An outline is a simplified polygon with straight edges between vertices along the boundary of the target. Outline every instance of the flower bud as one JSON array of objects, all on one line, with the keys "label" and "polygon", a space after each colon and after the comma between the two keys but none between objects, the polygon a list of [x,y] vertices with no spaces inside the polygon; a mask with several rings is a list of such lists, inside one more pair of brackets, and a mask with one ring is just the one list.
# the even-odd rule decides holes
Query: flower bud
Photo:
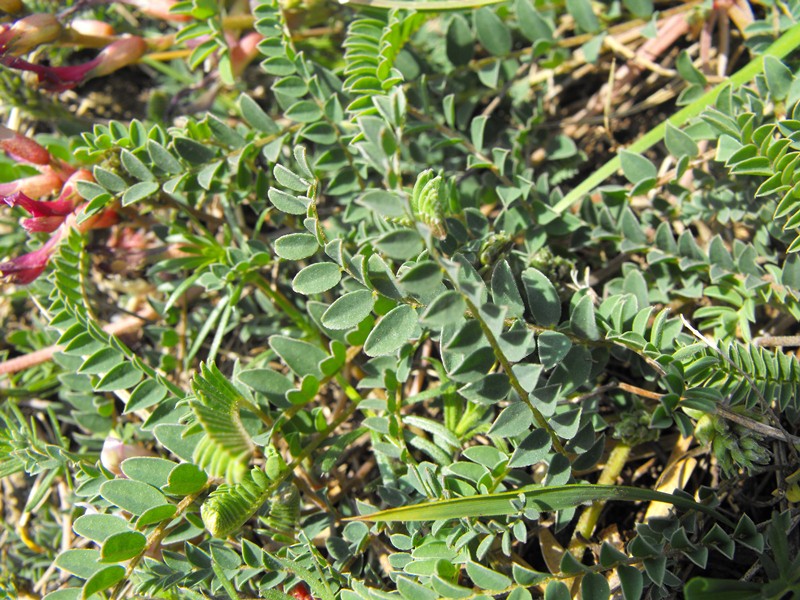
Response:
[{"label": "flower bud", "polygon": [[308,587],[304,582],[300,582],[291,589],[288,594],[289,596],[298,600],[314,600]]},{"label": "flower bud", "polygon": [[[77,230],[82,233],[92,229],[98,229],[107,228],[118,223],[119,219],[118,213],[113,209],[109,208],[104,210],[100,213],[92,216],[78,224],[74,225]],[[75,215],[71,215],[66,219],[69,224],[71,219],[75,219]]]},{"label": "flower bud", "polygon": [[75,19],[71,21],[70,26],[74,31],[82,35],[98,37],[110,37],[115,35],[115,30],[111,25],[103,21],[91,19]]},{"label": "flower bud", "polygon": [[112,431],[104,442],[100,457],[101,464],[108,470],[117,475],[123,475],[120,466],[123,461],[128,458],[140,456],[154,456],[152,452],[141,446],[135,445],[125,444]]},{"label": "flower bud", "polygon": [[33,140],[14,131],[4,126],[0,125],[0,148],[16,161],[40,165],[48,165],[51,161],[51,155],[46,149]]},{"label": "flower bud", "polygon": [[39,198],[44,197],[56,192],[62,188],[63,182],[62,178],[51,169],[46,167],[40,174],[25,178],[18,179],[10,182],[0,183],[0,196],[9,196],[17,193],[21,193],[32,198]]},{"label": "flower bud", "polygon": [[258,56],[259,52],[257,47],[258,43],[264,39],[262,35],[256,32],[251,32],[244,36],[234,44],[230,44],[230,54],[231,66],[234,76],[240,75],[251,61]]},{"label": "flower bud", "polygon": [[7,278],[11,283],[26,284],[30,283],[42,274],[46,267],[52,254],[55,250],[61,237],[60,233],[52,236],[41,248],[34,251],[4,262],[0,263],[0,277]]},{"label": "flower bud", "polygon": [[147,49],[147,44],[141,37],[135,36],[129,36],[116,41],[111,44],[102,50],[98,56],[91,62],[94,66],[87,72],[86,78],[98,77],[107,75],[133,63],[138,61],[143,55]]},{"label": "flower bud", "polygon": [[55,41],[61,36],[62,26],[54,15],[47,13],[36,13],[23,18],[17,21],[0,34],[0,52],[16,56],[28,53],[40,45]]}]

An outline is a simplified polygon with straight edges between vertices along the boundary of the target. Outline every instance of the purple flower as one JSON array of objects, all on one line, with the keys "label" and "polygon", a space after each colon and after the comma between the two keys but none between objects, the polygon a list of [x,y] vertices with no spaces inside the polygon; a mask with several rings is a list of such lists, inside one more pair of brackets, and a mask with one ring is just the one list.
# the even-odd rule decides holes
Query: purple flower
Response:
[{"label": "purple flower", "polygon": [[52,236],[41,248],[13,259],[0,263],[0,276],[7,278],[11,283],[27,284],[33,281],[42,274],[46,267],[52,254],[61,238],[62,233],[60,230],[57,234]]},{"label": "purple flower", "polygon": [[107,75],[134,62],[138,61],[147,49],[147,43],[139,36],[130,36],[118,40],[108,45],[92,60],[79,65],[51,67],[32,63],[15,56],[4,56],[0,59],[0,63],[7,67],[35,73],[41,85],[49,91],[58,92],[68,90],[92,78]]}]

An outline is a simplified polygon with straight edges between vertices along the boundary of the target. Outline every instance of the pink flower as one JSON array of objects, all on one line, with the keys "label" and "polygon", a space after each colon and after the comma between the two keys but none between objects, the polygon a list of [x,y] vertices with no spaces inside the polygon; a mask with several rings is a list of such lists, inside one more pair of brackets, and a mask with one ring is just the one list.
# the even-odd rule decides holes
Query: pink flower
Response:
[{"label": "pink flower", "polygon": [[135,6],[144,13],[152,17],[164,20],[180,22],[191,20],[191,16],[187,14],[172,13],[171,8],[178,3],[177,0],[121,0],[123,3]]},{"label": "pink flower", "polygon": [[50,164],[52,158],[49,152],[43,147],[35,141],[12,130],[0,124],[0,148],[15,160],[32,164],[41,165],[46,165]]},{"label": "pink flower", "polygon": [[45,269],[53,252],[61,238],[62,233],[60,230],[57,235],[53,235],[41,248],[13,259],[0,263],[0,276],[7,278],[11,283],[26,284],[30,283],[40,276]]},{"label": "pink flower", "polygon": [[40,45],[52,42],[58,39],[62,32],[62,27],[56,16],[46,13],[36,13],[23,18],[10,25],[0,25],[0,54],[8,54],[17,56],[28,53]]},{"label": "pink flower", "polygon": [[61,224],[53,233],[49,240],[40,248],[34,251],[4,262],[0,263],[0,277],[5,278],[11,283],[24,284],[30,283],[43,273],[49,262],[50,258],[57,248],[60,241],[70,229],[74,228],[83,233],[89,230],[108,227],[117,222],[117,213],[112,209],[107,209],[77,225],[77,210],[66,216]]},{"label": "pink flower", "polygon": [[32,218],[25,219],[20,223],[28,232],[52,232],[60,226],[65,220],[66,216],[73,212],[81,198],[77,191],[76,181],[93,181],[93,177],[89,171],[81,169],[75,172],[65,183],[58,198],[52,201],[45,201],[35,200],[21,192],[17,192],[4,198],[5,202],[10,206],[19,206],[31,214]]},{"label": "pink flower", "polygon": [[4,183],[0,183],[0,196],[6,197],[17,193],[21,193],[29,197],[36,198],[47,196],[61,189],[63,184],[63,179],[51,168],[45,166],[40,174]]},{"label": "pink flower", "polygon": [[95,181],[91,173],[84,169],[77,171],[65,182],[57,199],[47,202],[29,198],[23,194],[15,194],[4,199],[9,206],[20,206],[29,212],[34,218],[22,220],[22,226],[30,232],[49,233],[56,230],[64,221],[67,215],[74,211],[81,197],[75,184],[79,181]]},{"label": "pink flower", "polygon": [[57,199],[50,201],[35,200],[19,189],[1,199],[11,207],[18,206],[30,213],[33,217],[22,220],[22,225],[27,231],[52,233],[50,238],[40,249],[0,263],[0,278],[5,278],[12,283],[27,284],[36,279],[45,269],[60,240],[72,227],[82,233],[91,229],[109,227],[117,221],[117,213],[112,209],[108,209],[81,222],[77,223],[77,213],[84,204],[79,206],[81,198],[77,191],[77,181],[93,181],[92,175],[88,170],[80,169],[73,172],[63,185],[59,184],[61,191]]},{"label": "pink flower", "polygon": [[51,67],[31,63],[18,57],[7,56],[0,58],[0,63],[7,67],[35,73],[41,85],[49,91],[58,92],[68,90],[92,78],[107,75],[139,60],[147,48],[147,43],[139,36],[130,36],[118,40],[108,45],[92,60],[79,65]]},{"label": "pink flower", "polygon": [[56,202],[46,202],[34,200],[23,194],[18,192],[10,196],[5,197],[4,200],[9,206],[19,206],[23,208],[33,215],[33,218],[23,219],[21,223],[23,227],[29,232],[52,232],[58,228],[72,209],[71,207],[65,212],[60,211],[57,206],[50,206],[58,203]]}]

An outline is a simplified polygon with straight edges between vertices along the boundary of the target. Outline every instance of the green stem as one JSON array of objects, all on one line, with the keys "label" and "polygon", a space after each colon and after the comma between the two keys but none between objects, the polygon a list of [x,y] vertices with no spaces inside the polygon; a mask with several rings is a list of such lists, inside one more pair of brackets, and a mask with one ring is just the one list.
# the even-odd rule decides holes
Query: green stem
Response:
[{"label": "green stem", "polygon": [[[800,45],[800,23],[796,23],[760,55],[756,57],[736,73],[722,82],[695,101],[682,109],[653,129],[628,147],[629,152],[639,153],[643,152],[662,140],[666,131],[667,123],[679,127],[698,115],[715,101],[722,91],[730,85],[735,89],[750,81],[757,75],[763,72],[763,56],[772,56],[780,60]],[[618,170],[622,165],[618,154],[606,163],[582,182],[552,208],[557,213],[563,213]]]},{"label": "green stem", "polygon": [[[582,512],[578,522],[568,550],[574,554],[582,549],[587,544],[583,541],[591,538],[606,501],[595,501]],[[598,485],[614,485],[626,464],[632,448],[626,443],[620,441],[612,450],[597,482]]]},{"label": "green stem", "polygon": [[[158,524],[148,538],[144,550],[132,558],[128,564],[126,570],[126,575],[114,588],[108,599],[113,600],[119,598],[122,591],[130,581],[130,577],[138,565],[145,553],[147,549],[156,548],[167,534],[170,530],[169,526],[175,519],[167,519]],[[179,503],[174,518],[180,517],[194,502],[199,497],[204,493],[206,486],[204,488],[183,498]]]},{"label": "green stem", "polygon": [[228,578],[221,566],[212,557],[212,568],[218,580],[228,595],[231,600],[241,600],[232,582]]},{"label": "green stem", "polygon": [[331,433],[354,414],[358,406],[358,402],[353,402],[337,417],[311,441],[302,450],[279,476],[275,480],[271,482],[269,489],[270,494],[275,492],[283,481],[289,477],[293,472],[295,468],[299,467],[306,458],[315,450],[326,441]]},{"label": "green stem", "polygon": [[444,423],[446,428],[453,432],[458,436],[457,432],[460,421],[463,419],[464,413],[463,401],[454,392],[442,393],[443,411]]},{"label": "green stem", "polygon": [[459,439],[467,435],[485,414],[488,408],[487,406],[473,403],[467,403],[455,428],[452,430]]},{"label": "green stem", "polygon": [[272,288],[267,280],[260,274],[254,273],[247,279],[252,283],[269,298],[272,303],[290,317],[293,322],[303,331],[316,337],[319,337],[319,332],[308,322],[303,314],[279,291]]},{"label": "green stem", "polygon": [[512,387],[516,392],[522,401],[527,404],[533,415],[534,420],[538,427],[545,429],[549,435],[554,449],[559,453],[566,456],[567,454],[557,435],[541,412],[536,408],[530,400],[528,392],[523,388],[518,379],[513,372],[511,364],[503,352],[490,328],[481,317],[478,309],[466,294],[462,294],[464,300],[473,317],[477,320],[489,344],[507,376]]}]

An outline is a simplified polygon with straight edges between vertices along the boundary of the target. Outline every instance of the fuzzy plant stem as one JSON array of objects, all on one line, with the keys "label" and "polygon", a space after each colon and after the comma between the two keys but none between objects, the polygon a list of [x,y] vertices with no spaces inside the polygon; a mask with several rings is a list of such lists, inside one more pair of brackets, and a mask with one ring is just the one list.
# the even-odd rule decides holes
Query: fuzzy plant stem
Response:
[{"label": "fuzzy plant stem", "polygon": [[[575,555],[586,546],[586,541],[592,537],[605,502],[601,501],[596,501],[583,511],[578,522],[568,550]],[[614,485],[628,460],[632,447],[627,443],[620,441],[615,446],[611,452],[597,482],[598,485]]]}]

